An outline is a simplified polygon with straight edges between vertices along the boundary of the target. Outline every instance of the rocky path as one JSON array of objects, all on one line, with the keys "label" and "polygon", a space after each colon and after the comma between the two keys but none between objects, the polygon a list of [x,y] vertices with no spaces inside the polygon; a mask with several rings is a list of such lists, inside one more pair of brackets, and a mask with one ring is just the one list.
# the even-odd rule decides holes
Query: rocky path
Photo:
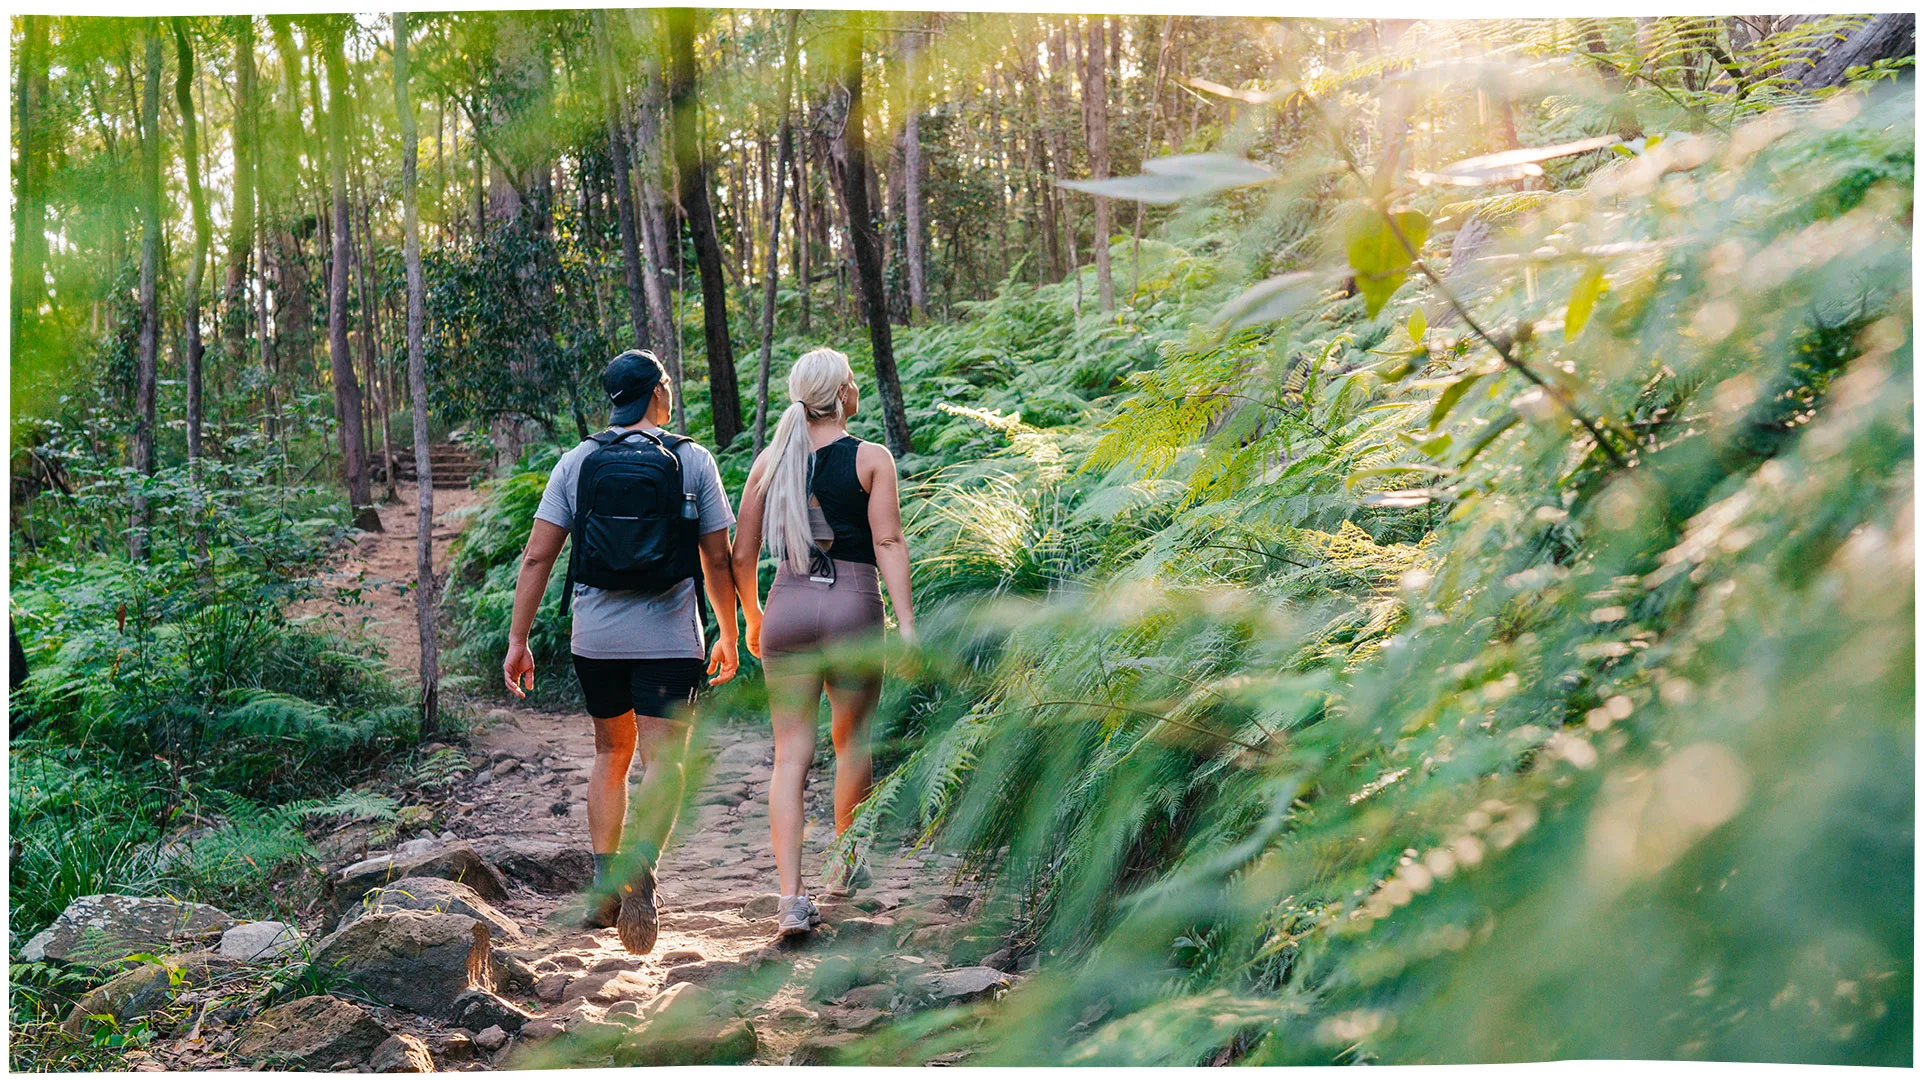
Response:
[{"label": "rocky path", "polygon": [[[586,716],[482,705],[478,729],[439,756],[456,761],[456,777],[434,814],[437,835],[412,840],[393,853],[352,849],[350,836],[322,846],[352,865],[330,866],[328,912],[313,933],[317,959],[355,952],[337,942],[350,928],[385,918],[394,933],[438,934],[404,909],[456,914],[487,926],[469,964],[468,982],[496,992],[484,1007],[424,996],[408,1011],[380,1010],[388,1031],[411,1034],[437,1069],[645,1063],[824,1062],[853,1038],[915,1008],[995,996],[1011,982],[1012,954],[970,924],[979,889],[959,880],[946,858],[892,850],[872,859],[873,883],[855,897],[823,902],[824,925],[810,938],[778,948],[771,943],[776,885],[765,802],[773,745],[763,716],[705,717],[696,740],[696,790],[660,866],[660,935],[651,955],[629,956],[612,930],[588,931],[566,926],[566,910],[591,871],[585,824],[585,783],[594,750]],[[341,613],[384,642],[391,661],[410,677],[417,660],[411,583],[417,534],[410,486],[399,503],[382,509],[386,533],[364,535],[333,572],[333,583],[361,587],[361,601]],[[806,866],[815,881],[831,836],[831,743],[823,736],[807,795]],[[442,571],[472,492],[436,492],[435,566]],[[393,995],[413,992],[403,967]],[[441,998],[458,997],[458,977]]]}]

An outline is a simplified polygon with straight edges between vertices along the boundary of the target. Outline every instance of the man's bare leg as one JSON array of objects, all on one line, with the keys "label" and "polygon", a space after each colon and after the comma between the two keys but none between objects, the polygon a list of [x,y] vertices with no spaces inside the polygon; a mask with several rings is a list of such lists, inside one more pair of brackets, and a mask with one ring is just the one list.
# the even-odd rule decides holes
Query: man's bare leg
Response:
[{"label": "man's bare leg", "polygon": [[636,747],[642,762],[642,778],[628,814],[626,855],[620,861],[625,879],[618,891],[620,905],[615,924],[624,946],[633,954],[650,953],[657,937],[657,909],[654,899],[656,864],[676,822],[685,789],[685,759],[690,744],[691,724],[662,717],[636,716]]},{"label": "man's bare leg", "polygon": [[628,809],[628,775],[636,747],[636,718],[632,711],[610,718],[594,718],[595,753],[587,788],[587,815],[591,846],[595,864],[594,895],[590,897],[585,924],[594,927],[612,926],[619,906],[610,871],[621,844],[624,823]]}]

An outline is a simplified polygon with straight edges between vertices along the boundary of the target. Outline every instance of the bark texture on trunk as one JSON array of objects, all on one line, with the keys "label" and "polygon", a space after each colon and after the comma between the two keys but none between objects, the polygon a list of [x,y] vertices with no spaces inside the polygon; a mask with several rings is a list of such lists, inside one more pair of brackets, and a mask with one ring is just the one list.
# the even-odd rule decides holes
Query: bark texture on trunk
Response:
[{"label": "bark texture on trunk", "polygon": [[[144,84],[141,102],[141,170],[142,238],[138,296],[139,326],[136,366],[136,396],[132,454],[134,470],[142,476],[150,476],[155,472],[156,386],[159,328],[157,281],[161,224],[160,197],[159,99],[163,60],[161,33],[157,20],[149,19],[146,36]],[[135,561],[145,559],[150,518],[148,501],[143,488],[136,486],[132,501],[133,527],[130,537],[130,552]]]},{"label": "bark texture on trunk", "polygon": [[[1091,175],[1094,180],[1103,180],[1109,175],[1106,20],[1102,15],[1091,18],[1087,43],[1087,80],[1084,89],[1091,161]],[[1099,303],[1102,311],[1112,311],[1114,304],[1109,248],[1111,240],[1111,208],[1109,199],[1097,195],[1094,199],[1095,217],[1093,242]]]},{"label": "bark texture on trunk", "polygon": [[233,123],[233,197],[227,245],[227,265],[222,304],[222,328],[229,371],[244,358],[249,314],[246,299],[246,276],[254,241],[256,148],[254,121],[257,110],[252,16],[241,16],[237,18],[235,46],[236,106]]},{"label": "bark texture on trunk", "polygon": [[907,262],[910,311],[915,318],[923,318],[927,304],[926,281],[926,243],[923,200],[924,162],[921,144],[921,116],[918,104],[919,57],[921,38],[916,29],[908,29],[903,42],[907,113],[904,136],[904,183],[905,253]]},{"label": "bark texture on trunk", "polygon": [[639,247],[638,227],[632,190],[631,157],[626,134],[622,95],[613,48],[604,12],[596,10],[592,17],[604,68],[607,123],[630,321],[636,348],[652,349]]},{"label": "bark texture on trunk", "polygon": [[26,15],[22,17],[23,42],[16,60],[18,85],[14,123],[19,145],[16,172],[18,197],[13,249],[12,341],[17,359],[23,330],[37,310],[44,290],[46,182],[43,173],[43,132],[48,64],[50,16]]},{"label": "bark texture on trunk", "polygon": [[1912,12],[1875,15],[1867,24],[1834,45],[1819,58],[1801,81],[1802,89],[1818,89],[1841,85],[1846,81],[1846,73],[1850,68],[1867,65],[1879,60],[1911,55],[1915,48],[1915,16]]},{"label": "bark texture on trunk", "polygon": [[438,589],[432,563],[433,487],[423,345],[424,297],[418,219],[417,164],[418,152],[415,120],[409,99],[408,20],[404,12],[393,15],[395,97],[402,138],[402,178],[404,249],[407,285],[407,321],[408,379],[418,491],[416,577],[416,601],[420,654],[420,734],[423,739],[436,732],[438,716],[438,668],[435,620]]},{"label": "bark texture on trunk", "polygon": [[726,447],[742,430],[741,410],[732,344],[727,323],[725,270],[716,234],[708,187],[707,166],[698,128],[692,9],[676,8],[666,11],[669,48],[669,94],[675,163],[679,179],[680,203],[686,213],[700,276],[711,412],[717,450]]},{"label": "bark texture on trunk", "polygon": [[780,225],[786,175],[793,155],[792,104],[794,70],[798,60],[797,50],[799,11],[789,11],[783,74],[782,118],[778,138],[778,162],[771,172],[771,205],[765,265],[764,298],[758,374],[756,389],[756,415],[754,427],[753,454],[756,459],[765,446],[770,402],[770,371],[777,307]]},{"label": "bark texture on trunk", "polygon": [[344,49],[344,28],[333,22],[323,34],[327,75],[329,142],[329,176],[332,195],[332,252],[329,288],[329,356],[347,492],[354,514],[355,527],[368,531],[383,531],[377,512],[373,507],[366,458],[362,392],[349,347],[347,317],[350,260],[350,221],[346,183],[348,79]]},{"label": "bark texture on trunk", "polygon": [[868,176],[871,170],[867,160],[862,93],[863,63],[863,33],[857,29],[846,34],[839,60],[839,77],[849,97],[843,137],[846,174],[839,185],[847,215],[857,277],[870,338],[888,446],[897,458],[910,453],[912,448],[900,381],[893,354],[881,260],[879,240],[868,202]]},{"label": "bark texture on trunk", "polygon": [[192,95],[194,63],[186,18],[175,16],[174,29],[178,64],[175,89],[181,119],[182,151],[194,229],[194,247],[184,299],[186,390],[186,439],[188,462],[197,462],[202,455],[204,342],[202,338],[200,296],[212,238],[206,196],[200,179],[197,118]]}]

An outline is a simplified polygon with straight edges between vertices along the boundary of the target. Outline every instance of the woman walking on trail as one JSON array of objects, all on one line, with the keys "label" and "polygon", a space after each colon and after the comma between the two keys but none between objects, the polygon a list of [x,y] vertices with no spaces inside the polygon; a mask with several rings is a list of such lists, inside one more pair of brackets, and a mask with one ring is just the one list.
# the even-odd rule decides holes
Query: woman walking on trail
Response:
[{"label": "woman walking on trail", "polygon": [[[823,347],[800,356],[788,377],[791,404],[780,419],[771,443],[754,464],[743,492],[732,558],[746,625],[748,649],[764,660],[776,755],[769,794],[769,817],[780,888],[779,935],[806,933],[818,921],[818,911],[803,887],[801,868],[805,781],[815,753],[815,718],[823,685],[831,708],[835,758],[834,813],[836,834],[844,831],[871,787],[871,762],[865,727],[880,695],[881,677],[877,668],[828,662],[823,649],[882,631],[884,619],[879,585],[884,580],[903,639],[914,638],[908,554],[901,524],[896,464],[885,446],[860,440],[847,432],[847,419],[857,413],[861,399],[846,355]],[[759,601],[757,569],[762,540],[780,562],[763,614]],[[863,866],[839,884],[848,891],[865,883]]]}]

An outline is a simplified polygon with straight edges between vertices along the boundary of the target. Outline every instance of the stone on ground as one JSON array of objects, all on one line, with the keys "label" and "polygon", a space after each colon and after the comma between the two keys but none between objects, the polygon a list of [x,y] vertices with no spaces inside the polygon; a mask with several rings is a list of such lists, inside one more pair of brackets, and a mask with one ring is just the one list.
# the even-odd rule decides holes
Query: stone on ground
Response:
[{"label": "stone on ground", "polygon": [[454,1003],[472,986],[492,990],[497,984],[486,925],[464,915],[392,910],[359,918],[319,942],[312,961],[315,971],[332,971],[352,980],[377,1001],[429,1016],[455,1020]]},{"label": "stone on ground", "polygon": [[908,984],[913,995],[936,1006],[955,1005],[998,997],[1013,984],[1008,974],[983,966],[975,966],[932,972],[913,977]]},{"label": "stone on ground", "polygon": [[412,877],[433,877],[461,882],[469,886],[485,901],[498,903],[508,898],[505,878],[469,844],[458,842],[438,845],[423,853],[410,856],[390,854],[363,860],[341,869],[328,878],[329,909],[326,929],[331,930],[337,926],[342,916],[353,908],[369,890]]},{"label": "stone on ground", "polygon": [[809,1036],[801,1041],[787,1056],[785,1064],[795,1066],[833,1065],[841,1062],[845,1052],[859,1040],[859,1035],[849,1032],[840,1032],[832,1034]]},{"label": "stone on ground", "polygon": [[491,1027],[511,1032],[518,1031],[532,1016],[516,1005],[487,990],[476,988],[467,991],[453,1002],[451,1020],[469,1030],[482,1030]]},{"label": "stone on ground", "polygon": [[51,962],[90,968],[107,967],[134,953],[166,953],[176,948],[210,944],[237,922],[232,915],[209,905],[159,898],[99,894],[75,898],[50,927],[31,938],[22,949],[22,958],[30,962]]},{"label": "stone on ground", "polygon": [[528,886],[543,894],[562,895],[577,892],[591,882],[593,871],[592,856],[584,845],[539,837],[513,835],[487,838],[477,842],[479,853],[508,879]]},{"label": "stone on ground", "polygon": [[296,954],[304,947],[307,939],[296,927],[289,923],[267,920],[239,924],[226,931],[220,938],[218,949],[220,955],[244,962],[269,961]]},{"label": "stone on ground", "polygon": [[431,877],[408,877],[368,891],[349,917],[395,910],[409,910],[458,914],[486,923],[496,937],[510,941],[520,941],[523,936],[520,924],[483,899],[472,887],[460,882]]},{"label": "stone on ground", "polygon": [[426,1044],[418,1038],[408,1034],[396,1033],[388,1038],[374,1050],[368,1063],[374,1073],[414,1073],[435,1071],[432,1056]]},{"label": "stone on ground", "polygon": [[171,1002],[177,992],[205,982],[215,970],[229,970],[237,965],[232,961],[208,952],[197,952],[179,956],[167,956],[116,976],[85,994],[75,1005],[61,1026],[62,1031],[71,1036],[81,1036],[89,1030],[95,1016],[110,1016],[119,1026],[154,1012]]},{"label": "stone on ground", "polygon": [[363,1008],[331,996],[313,995],[265,1010],[244,1030],[232,1049],[233,1058],[254,1065],[296,1066],[309,1070],[328,1070],[342,1060],[354,1064],[368,1061],[376,1049],[388,1039],[388,1032]]},{"label": "stone on ground", "polygon": [[506,1044],[508,1040],[508,1034],[501,1025],[492,1025],[477,1032],[473,1037],[473,1043],[481,1049],[490,1052],[495,1051]]},{"label": "stone on ground", "polygon": [[623,1039],[613,1052],[614,1064],[624,1067],[639,1067],[743,1064],[751,1060],[758,1051],[758,1038],[750,1022],[739,1018],[711,1017],[685,1023],[670,1023],[659,1019],[649,1020]]}]

